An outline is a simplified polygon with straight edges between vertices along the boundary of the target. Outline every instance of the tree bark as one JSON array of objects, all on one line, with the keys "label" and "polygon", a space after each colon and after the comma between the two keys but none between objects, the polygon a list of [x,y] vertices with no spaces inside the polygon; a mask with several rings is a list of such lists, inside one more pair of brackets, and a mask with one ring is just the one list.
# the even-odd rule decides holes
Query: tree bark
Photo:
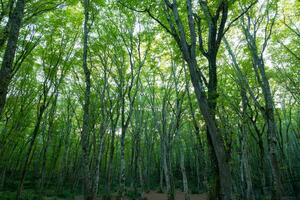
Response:
[{"label": "tree bark", "polygon": [[[267,125],[267,129],[268,153],[270,161],[271,172],[272,176],[272,200],[277,200],[281,198],[282,188],[281,179],[279,170],[277,154],[276,153],[277,145],[277,141],[276,137],[277,133],[277,127],[275,117],[275,111],[273,99],[269,82],[265,70],[265,66],[263,57],[263,53],[267,45],[269,39],[272,32],[273,21],[269,22],[271,27],[268,33],[265,33],[266,35],[263,42],[262,52],[259,52],[257,45],[256,36],[257,30],[252,33],[248,25],[243,24],[242,28],[244,33],[246,37],[248,47],[251,53],[253,65],[253,69],[255,73],[256,78],[262,91],[264,99],[264,107],[259,107],[260,111],[261,111]],[[248,16],[248,22],[249,24],[252,19]]]},{"label": "tree bark", "polygon": [[[217,173],[218,183],[220,186],[220,194],[218,194],[219,198],[223,200],[229,200],[233,198],[232,193],[231,172],[229,164],[226,159],[225,147],[215,119],[215,114],[217,95],[216,89],[217,87],[216,58],[219,46],[224,33],[224,27],[226,22],[228,10],[228,4],[225,2],[222,3],[215,16],[211,16],[207,11],[208,8],[206,3],[201,1],[200,3],[205,14],[210,15],[208,16],[209,25],[208,52],[203,51],[202,35],[200,35],[199,45],[201,52],[203,52],[209,63],[209,71],[208,98],[204,88],[205,80],[202,72],[198,68],[196,51],[197,41],[197,34],[195,28],[195,23],[192,2],[191,0],[187,0],[188,20],[190,39],[190,45],[187,41],[186,32],[179,14],[176,0],[173,0],[172,4],[167,0],[165,0],[165,6],[173,13],[173,20],[170,19],[170,14],[166,13],[170,29],[166,28],[171,35],[173,36],[181,51],[184,59],[187,62],[192,82],[197,99],[198,104],[208,130],[208,137],[210,138],[213,151],[217,161]],[[222,10],[221,21],[219,27],[217,22]],[[200,29],[199,34],[201,34],[201,25],[198,25],[198,29]]]},{"label": "tree bark", "polygon": [[100,128],[100,139],[98,147],[98,150],[95,157],[95,165],[94,178],[92,186],[92,195],[94,199],[97,196],[98,190],[100,171],[100,162],[102,158],[103,150],[104,143],[105,137],[106,128],[104,122],[102,122]]},{"label": "tree bark", "polygon": [[245,87],[241,84],[241,88],[242,106],[242,115],[241,134],[241,149],[242,153],[241,158],[242,171],[245,179],[246,187],[246,192],[245,199],[248,200],[254,200],[253,186],[252,181],[251,174],[251,170],[249,165],[248,156],[248,147],[249,149],[248,142],[248,136],[246,124],[247,124],[248,119],[247,115],[248,99],[246,95],[246,91]]},{"label": "tree bark", "polygon": [[6,48],[4,53],[1,67],[0,72],[0,117],[2,113],[6,102],[6,96],[8,92],[8,88],[10,83],[12,79],[13,67],[14,58],[16,53],[17,45],[18,40],[23,18],[25,6],[25,0],[18,0],[12,14],[9,18],[8,25],[9,23],[9,34]]},{"label": "tree bark", "polygon": [[87,65],[88,42],[88,35],[89,29],[88,31],[89,11],[89,0],[84,0],[84,12],[83,43],[83,62],[82,67],[84,71],[85,83],[84,105],[83,106],[83,122],[81,136],[82,159],[82,166],[84,178],[83,177],[84,193],[84,199],[87,200],[93,200],[91,179],[89,165],[89,146],[90,124],[90,94],[91,86],[90,71]]},{"label": "tree bark", "polygon": [[189,200],[190,199],[189,195],[188,182],[186,172],[185,166],[184,151],[183,145],[181,145],[180,161],[180,165],[182,176],[183,184],[184,194],[185,200]]}]

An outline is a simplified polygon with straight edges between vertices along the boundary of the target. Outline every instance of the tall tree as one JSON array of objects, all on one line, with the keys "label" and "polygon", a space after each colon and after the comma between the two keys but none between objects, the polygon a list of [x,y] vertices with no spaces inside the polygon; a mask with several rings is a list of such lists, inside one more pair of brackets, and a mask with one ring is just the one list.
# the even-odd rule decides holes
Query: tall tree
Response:
[{"label": "tall tree", "polygon": [[[266,49],[272,33],[277,14],[277,2],[267,1],[265,6],[264,4],[260,5],[265,7],[264,15],[260,18],[253,19],[248,12],[244,20],[242,20],[242,27],[248,46],[252,58],[253,68],[257,80],[262,92],[264,99],[264,106],[260,106],[257,102],[265,120],[267,125],[268,143],[268,150],[270,158],[270,163],[271,169],[273,190],[272,191],[272,199],[280,199],[282,194],[282,187],[280,174],[279,169],[279,165],[276,151],[277,147],[277,124],[275,120],[275,110],[272,92],[268,77],[267,76],[265,63],[264,58],[264,53]],[[260,30],[260,26],[263,26],[262,21],[266,20],[263,30],[264,32],[264,37],[262,41],[262,45],[258,45],[257,32]],[[272,10],[275,5],[275,13],[272,17]],[[258,23],[257,26],[251,27],[254,23]]]},{"label": "tall tree", "polygon": [[13,65],[17,47],[18,40],[24,14],[24,12],[26,0],[18,0],[15,7],[12,12],[13,13],[9,16],[8,27],[8,36],[6,48],[3,57],[0,72],[0,117],[2,113],[5,105],[7,93],[8,93],[8,88],[12,78],[13,72]]},{"label": "tall tree", "polygon": [[93,200],[92,188],[91,175],[89,167],[89,152],[90,122],[90,103],[91,87],[91,83],[90,70],[88,67],[88,49],[89,27],[89,18],[90,0],[84,0],[83,4],[84,8],[84,14],[83,37],[83,58],[82,68],[84,72],[85,88],[84,96],[83,111],[82,129],[81,134],[82,161],[82,166],[84,177],[84,200]]},{"label": "tall tree", "polygon": [[[179,14],[179,5],[176,0],[171,1],[167,0],[164,0],[164,14],[169,25],[166,25],[152,14],[149,9],[144,10],[168,32],[168,33],[172,35],[182,53],[184,59],[187,63],[188,67],[200,110],[206,123],[208,131],[208,137],[213,151],[213,155],[216,159],[216,167],[217,185],[214,193],[217,193],[217,198],[224,199],[232,199],[232,188],[230,167],[226,160],[225,148],[220,131],[218,128],[216,119],[217,93],[217,55],[222,39],[232,22],[236,21],[241,15],[236,18],[226,27],[230,2],[225,0],[223,1],[219,1],[214,9],[210,7],[207,1],[200,1],[198,5],[202,11],[208,28],[207,49],[204,47],[203,30],[203,19],[194,11],[195,6],[191,0],[186,0],[186,13],[188,22],[188,28],[185,26],[183,17]],[[203,71],[199,68],[197,59],[198,51],[208,60],[208,70],[209,78],[207,82]],[[220,192],[218,192],[218,187],[220,187]],[[207,86],[208,91],[204,90]]]}]

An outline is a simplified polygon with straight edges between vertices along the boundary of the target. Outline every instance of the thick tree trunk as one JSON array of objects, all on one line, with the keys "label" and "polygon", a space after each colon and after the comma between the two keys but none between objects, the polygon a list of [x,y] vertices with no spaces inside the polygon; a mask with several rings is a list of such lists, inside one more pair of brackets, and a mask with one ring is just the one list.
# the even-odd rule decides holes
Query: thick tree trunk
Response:
[{"label": "thick tree trunk", "polygon": [[[210,114],[213,120],[216,121],[215,116],[216,116],[217,98],[218,97],[217,90],[217,77],[216,54],[215,49],[217,48],[212,48],[216,45],[215,44],[211,44],[212,46],[210,47],[211,51],[208,56],[209,66],[209,75],[208,92],[208,96],[207,98]],[[212,200],[216,198],[220,195],[220,188],[221,186],[219,181],[220,179],[219,171],[219,167],[217,163],[217,158],[215,153],[213,149],[212,139],[210,133],[209,135],[209,130],[207,130],[207,134],[209,147],[209,151],[211,159],[211,163],[213,176],[211,177],[212,181],[212,184],[210,194],[210,199]],[[215,32],[215,28],[212,26],[210,26],[210,32]]]},{"label": "thick tree trunk", "polygon": [[6,102],[6,96],[8,92],[8,87],[12,79],[13,67],[14,58],[16,53],[18,39],[24,13],[25,5],[25,0],[18,0],[16,4],[16,6],[8,22],[9,26],[9,34],[6,48],[4,53],[1,67],[0,72],[0,117],[2,113]]},{"label": "thick tree trunk", "polygon": [[248,99],[246,95],[246,90],[242,82],[241,84],[241,88],[242,106],[242,115],[241,134],[241,149],[242,153],[241,158],[242,171],[244,179],[245,179],[246,187],[245,199],[248,200],[254,200],[253,186],[252,181],[251,175],[251,171],[248,159],[248,136],[247,129],[246,125],[248,121],[247,112],[248,103]]},{"label": "thick tree trunk", "polygon": [[217,160],[218,172],[219,176],[220,192],[220,199],[224,200],[228,200],[232,199],[232,191],[231,176],[230,167],[226,160],[226,156],[224,144],[222,140],[214,118],[210,112],[211,109],[209,107],[202,83],[199,79],[198,73],[196,72],[197,66],[196,61],[196,59],[188,60],[189,69],[192,82],[196,95],[199,107],[204,119],[208,129],[208,133],[212,143],[213,150]]}]

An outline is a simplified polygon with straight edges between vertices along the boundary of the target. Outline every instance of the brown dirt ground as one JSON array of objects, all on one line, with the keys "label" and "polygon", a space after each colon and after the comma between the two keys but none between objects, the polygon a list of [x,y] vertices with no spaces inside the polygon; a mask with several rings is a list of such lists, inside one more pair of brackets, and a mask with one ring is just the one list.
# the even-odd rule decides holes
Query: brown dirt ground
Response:
[{"label": "brown dirt ground", "polygon": [[[167,195],[162,193],[157,193],[153,191],[150,191],[150,192],[146,194],[147,199],[150,200],[167,200]],[[206,200],[208,199],[206,194],[190,194],[190,200]],[[175,196],[176,198],[174,199],[179,200],[184,200],[184,193],[182,192],[176,192],[176,196]]]}]

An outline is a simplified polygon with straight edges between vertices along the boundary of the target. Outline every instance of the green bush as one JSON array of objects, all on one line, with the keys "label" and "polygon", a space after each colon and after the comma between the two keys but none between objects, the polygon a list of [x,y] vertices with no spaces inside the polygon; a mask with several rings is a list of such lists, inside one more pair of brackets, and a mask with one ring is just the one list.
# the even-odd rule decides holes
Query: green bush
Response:
[{"label": "green bush", "polygon": [[16,195],[16,193],[14,192],[4,191],[6,192],[0,192],[0,199],[3,200],[8,200],[15,199]]},{"label": "green bush", "polygon": [[38,194],[33,190],[29,189],[31,190],[24,190],[21,195],[21,199],[24,200],[41,200],[41,198],[39,198]]},{"label": "green bush", "polygon": [[72,192],[68,191],[64,191],[60,193],[57,195],[57,197],[66,199],[70,200],[75,198],[75,196]]}]

